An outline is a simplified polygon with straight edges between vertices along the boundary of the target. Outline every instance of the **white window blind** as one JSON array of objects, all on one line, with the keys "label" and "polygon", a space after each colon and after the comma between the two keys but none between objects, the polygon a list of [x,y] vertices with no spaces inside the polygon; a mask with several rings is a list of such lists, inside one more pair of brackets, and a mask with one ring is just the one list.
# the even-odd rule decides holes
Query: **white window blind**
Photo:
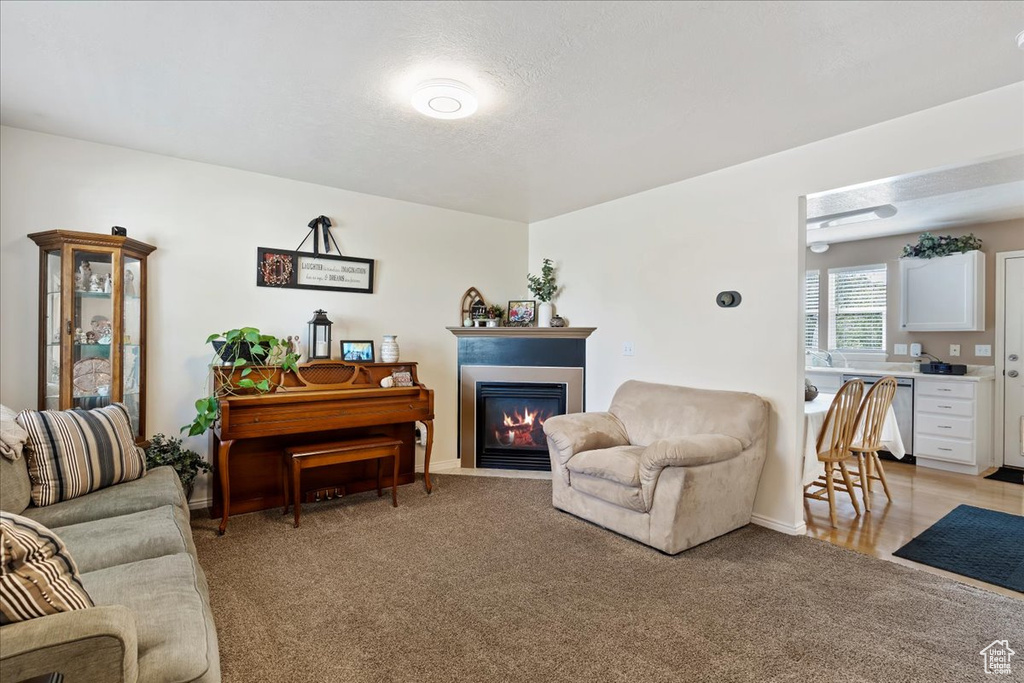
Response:
[{"label": "white window blind", "polygon": [[833,348],[885,352],[886,293],[886,264],[829,269],[829,345]]},{"label": "white window blind", "polygon": [[819,313],[820,303],[819,270],[806,271],[805,290],[805,349],[820,348],[819,341]]}]

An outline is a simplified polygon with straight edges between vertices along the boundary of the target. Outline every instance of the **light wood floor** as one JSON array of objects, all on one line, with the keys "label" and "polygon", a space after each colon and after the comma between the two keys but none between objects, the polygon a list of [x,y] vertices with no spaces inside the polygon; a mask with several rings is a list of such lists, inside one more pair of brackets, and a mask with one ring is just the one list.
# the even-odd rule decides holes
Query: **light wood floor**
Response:
[{"label": "light wood floor", "polygon": [[917,467],[907,464],[885,461],[884,466],[894,501],[888,503],[879,483],[873,486],[872,511],[864,513],[859,488],[856,492],[862,509],[861,516],[857,517],[846,493],[837,492],[837,529],[830,526],[827,502],[805,499],[805,516],[809,535],[859,552],[923,570],[1024,600],[1020,593],[893,556],[893,552],[904,545],[958,506],[964,504],[1024,516],[1024,486],[986,479],[982,476],[970,476]]}]

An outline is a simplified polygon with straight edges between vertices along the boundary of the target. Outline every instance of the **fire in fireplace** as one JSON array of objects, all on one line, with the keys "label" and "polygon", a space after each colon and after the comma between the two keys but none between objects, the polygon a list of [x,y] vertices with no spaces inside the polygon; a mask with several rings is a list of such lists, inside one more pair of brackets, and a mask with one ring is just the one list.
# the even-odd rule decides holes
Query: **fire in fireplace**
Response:
[{"label": "fire in fireplace", "polygon": [[511,415],[503,411],[502,415],[501,424],[488,425],[489,429],[493,428],[492,445],[502,447],[529,448],[545,448],[546,444],[543,432],[544,421],[553,413],[542,409],[532,409],[525,402],[521,413],[519,409],[513,409]]},{"label": "fire in fireplace", "polygon": [[477,463],[479,467],[494,467],[518,469],[550,470],[546,439],[543,432],[543,424],[549,417],[566,413],[566,393],[564,384],[491,382],[478,384],[477,389]]}]

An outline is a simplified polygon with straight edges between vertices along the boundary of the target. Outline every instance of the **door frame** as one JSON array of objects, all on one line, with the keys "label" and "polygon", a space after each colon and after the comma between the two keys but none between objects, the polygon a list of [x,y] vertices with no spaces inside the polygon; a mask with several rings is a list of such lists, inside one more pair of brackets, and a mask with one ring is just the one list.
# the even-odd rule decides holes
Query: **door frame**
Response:
[{"label": "door frame", "polygon": [[1005,350],[1004,346],[1005,326],[1005,289],[1006,263],[1007,259],[1024,257],[1024,249],[995,253],[996,266],[995,289],[995,328],[994,351],[995,392],[994,403],[994,434],[993,447],[998,449],[998,458],[993,459],[993,465],[1005,466],[1005,414],[1004,403],[1005,381],[1004,377],[1005,367]]}]

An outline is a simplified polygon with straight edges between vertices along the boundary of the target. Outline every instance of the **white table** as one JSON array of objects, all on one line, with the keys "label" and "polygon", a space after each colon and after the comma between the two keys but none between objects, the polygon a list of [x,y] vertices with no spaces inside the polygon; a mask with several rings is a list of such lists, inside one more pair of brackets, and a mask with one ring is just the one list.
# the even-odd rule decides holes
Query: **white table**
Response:
[{"label": "white table", "polygon": [[[817,457],[817,439],[824,422],[828,410],[834,398],[834,394],[821,393],[812,401],[805,402],[805,430],[802,483],[805,486],[812,483],[820,476],[824,475],[824,468]],[[906,452],[898,427],[894,411],[890,405],[883,424],[881,443],[884,448],[898,458],[902,458]],[[854,439],[860,441],[860,433]]]}]

